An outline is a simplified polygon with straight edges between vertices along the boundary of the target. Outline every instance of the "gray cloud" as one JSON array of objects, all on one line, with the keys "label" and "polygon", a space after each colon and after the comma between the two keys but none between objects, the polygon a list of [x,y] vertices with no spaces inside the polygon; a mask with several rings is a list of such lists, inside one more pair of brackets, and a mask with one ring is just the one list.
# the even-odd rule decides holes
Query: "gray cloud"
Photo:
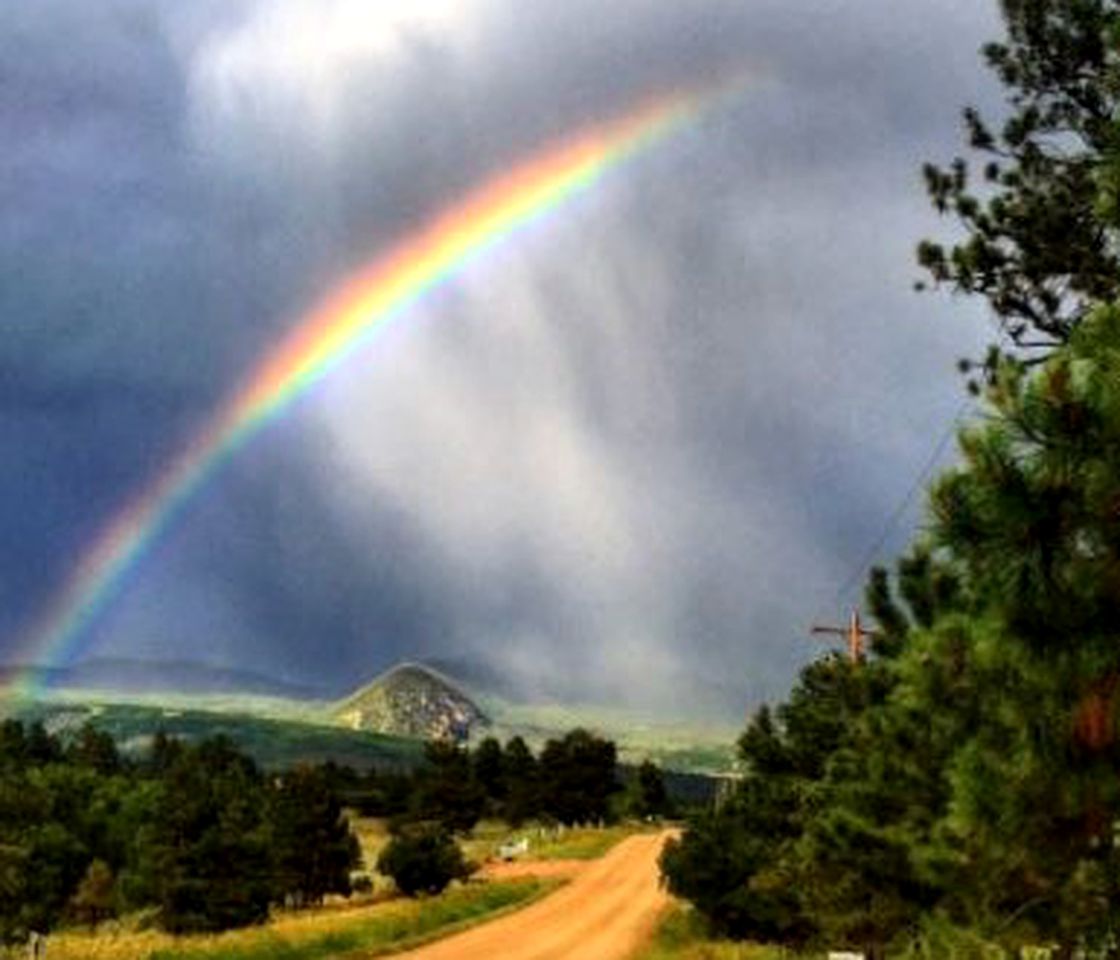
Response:
[{"label": "gray cloud", "polygon": [[[6,454],[34,464],[40,484],[8,479],[2,492],[21,555],[38,557],[11,592],[17,614],[31,608],[101,518],[192,430],[276,336],[346,274],[474,183],[543,143],[658,93],[740,71],[755,78],[734,101],[633,163],[427,299],[241,456],[146,564],[96,633],[101,647],[152,653],[191,642],[230,662],[316,675],[339,686],[404,654],[473,651],[531,680],[552,673],[599,697],[637,686],[644,699],[681,701],[680,678],[695,673],[729,683],[733,700],[777,692],[811,650],[801,635],[812,616],[839,616],[835,593],[900,498],[961,400],[951,361],[985,339],[978,312],[911,295],[913,241],[937,228],[922,199],[917,165],[955,152],[959,105],[993,99],[974,52],[994,28],[994,12],[964,1],[900,11],[896,3],[659,2],[532,4],[438,0],[405,6],[298,1],[154,7],[119,2],[99,10],[55,2],[43,13],[0,14],[16,26],[0,55],[9,94],[0,103],[0,130],[19,146],[0,166],[3,316],[15,318],[0,368],[22,371],[0,385]],[[135,397],[158,371],[163,400],[102,401],[96,423],[66,405],[84,392]],[[60,26],[89,28],[77,63],[57,38]],[[81,461],[89,490],[77,491],[72,464]]]}]

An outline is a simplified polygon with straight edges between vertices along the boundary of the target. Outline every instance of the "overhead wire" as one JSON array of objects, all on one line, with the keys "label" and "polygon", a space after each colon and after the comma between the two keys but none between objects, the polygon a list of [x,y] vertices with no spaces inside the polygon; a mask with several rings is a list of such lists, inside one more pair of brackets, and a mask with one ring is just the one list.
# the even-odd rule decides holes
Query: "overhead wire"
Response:
[{"label": "overhead wire", "polygon": [[975,404],[975,399],[970,397],[961,403],[953,417],[938,439],[919,472],[901,500],[888,517],[878,536],[843,582],[837,593],[837,602],[842,603],[848,598],[853,587],[866,573],[905,515],[919,490],[923,488],[930,475],[939,463],[945,450],[968,409]]}]

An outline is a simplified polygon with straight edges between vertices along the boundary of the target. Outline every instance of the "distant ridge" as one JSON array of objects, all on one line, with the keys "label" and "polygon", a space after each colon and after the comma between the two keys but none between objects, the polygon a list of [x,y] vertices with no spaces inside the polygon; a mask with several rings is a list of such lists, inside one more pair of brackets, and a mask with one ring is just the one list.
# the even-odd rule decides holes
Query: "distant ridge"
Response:
[{"label": "distant ridge", "polygon": [[61,689],[103,691],[137,694],[168,692],[183,694],[249,694],[301,700],[327,699],[327,691],[316,686],[280,680],[254,671],[223,667],[196,661],[113,658],[96,658],[61,667],[0,665],[0,687],[18,679],[41,689]]},{"label": "distant ridge", "polygon": [[466,739],[476,728],[489,726],[490,719],[459,686],[455,681],[430,666],[413,662],[404,662],[389,669],[339,703],[332,712],[337,722],[350,728],[386,734],[427,739]]}]

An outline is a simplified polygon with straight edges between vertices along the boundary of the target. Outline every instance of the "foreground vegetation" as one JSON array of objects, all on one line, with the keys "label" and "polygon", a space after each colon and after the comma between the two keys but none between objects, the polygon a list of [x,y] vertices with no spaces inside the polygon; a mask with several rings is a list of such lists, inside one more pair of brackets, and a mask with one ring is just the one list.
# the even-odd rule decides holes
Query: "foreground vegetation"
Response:
[{"label": "foreground vegetation", "polygon": [[959,217],[967,238],[950,250],[924,243],[920,257],[937,282],[986,298],[1008,336],[972,371],[984,414],[960,433],[961,463],[932,484],[926,528],[892,571],[873,570],[866,597],[878,625],[866,657],[827,657],[805,668],[786,703],[757,712],[738,743],[746,775],[726,804],[701,816],[665,852],[662,865],[671,889],[691,901],[714,934],[787,946],[861,949],[872,957],[1003,958],[1047,946],[1060,959],[1120,957],[1120,292],[1120,4],[1113,0],[1004,0],[1007,41],[988,47],[986,56],[1010,91],[1010,116],[1000,131],[989,130],[974,111],[967,114],[971,145],[983,154],[985,187],[974,194],[966,162],[925,172],[935,204]]},{"label": "foreground vegetation", "polygon": [[[692,909],[676,904],[662,919],[651,942],[634,960],[795,960],[795,954],[778,947],[710,938],[706,921]],[[796,960],[810,960],[811,954],[796,954]]]},{"label": "foreground vegetation", "polygon": [[[573,825],[611,823],[622,810],[643,817],[664,813],[669,802],[658,768],[645,763],[624,791],[618,781],[614,744],[581,729],[546,744],[538,758],[518,739],[505,745],[486,739],[473,751],[450,742],[430,742],[417,770],[366,774],[332,764],[267,774],[223,736],[188,744],[160,732],[142,754],[123,755],[110,735],[88,724],[55,736],[38,723],[0,722],[0,944],[24,942],[32,935],[138,917],[172,935],[211,933],[264,923],[279,909],[321,904],[329,897],[372,892],[431,896],[468,877],[514,831],[531,836],[534,855],[588,858],[602,853],[627,830],[578,830]],[[496,893],[450,900],[490,910],[501,906]],[[288,949],[268,932],[251,941]],[[346,799],[378,820],[345,811]],[[485,814],[491,823],[475,837],[469,836]],[[360,869],[364,864],[392,882],[391,886]]]},{"label": "foreground vegetation", "polygon": [[65,740],[47,733],[41,725],[24,726],[11,720],[0,723],[0,943],[22,941],[31,931],[46,932],[66,921],[91,925],[125,913],[153,909],[162,927],[172,932],[212,931],[261,922],[275,903],[315,904],[329,894],[350,894],[350,872],[359,864],[359,848],[324,771],[302,767],[269,778],[223,737],[188,746],[160,735],[141,762],[123,759],[111,737],[88,726]]},{"label": "foreground vegetation", "polygon": [[211,935],[175,936],[156,930],[132,932],[107,929],[97,932],[65,931],[50,938],[50,960],[321,960],[360,950],[365,957],[411,948],[521,907],[552,891],[560,882],[554,879],[521,878],[514,880],[457,886],[438,897],[421,901],[399,900],[352,907],[278,914],[267,925]]}]

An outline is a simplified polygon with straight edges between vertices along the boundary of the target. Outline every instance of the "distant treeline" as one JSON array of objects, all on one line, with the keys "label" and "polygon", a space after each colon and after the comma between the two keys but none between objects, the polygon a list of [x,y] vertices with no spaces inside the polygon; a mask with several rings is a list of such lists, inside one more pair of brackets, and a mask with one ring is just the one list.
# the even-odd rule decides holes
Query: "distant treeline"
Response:
[{"label": "distant treeline", "polygon": [[195,742],[221,735],[227,736],[243,751],[249,754],[265,770],[284,770],[303,763],[319,764],[329,760],[359,769],[368,768],[410,770],[422,762],[422,743],[407,739],[292,718],[283,719],[232,709],[237,701],[211,709],[131,703],[98,703],[94,705],[49,700],[21,705],[11,716],[26,723],[41,721],[52,731],[74,731],[88,721],[114,738],[126,754],[149,742],[156,729],[186,742]]},{"label": "distant treeline", "polygon": [[665,816],[674,808],[671,784],[685,803],[702,802],[711,795],[710,778],[664,773],[650,761],[636,767],[619,767],[615,744],[580,728],[548,741],[536,756],[519,735],[512,738],[503,746],[496,738],[484,738],[472,751],[441,740],[426,744],[424,764],[410,773],[360,772],[328,763],[322,769],[345,804],[368,816],[386,817],[395,822],[436,821],[456,832],[469,831],[481,818],[500,819],[515,827],[533,818],[566,824],[612,822],[623,816]]}]

